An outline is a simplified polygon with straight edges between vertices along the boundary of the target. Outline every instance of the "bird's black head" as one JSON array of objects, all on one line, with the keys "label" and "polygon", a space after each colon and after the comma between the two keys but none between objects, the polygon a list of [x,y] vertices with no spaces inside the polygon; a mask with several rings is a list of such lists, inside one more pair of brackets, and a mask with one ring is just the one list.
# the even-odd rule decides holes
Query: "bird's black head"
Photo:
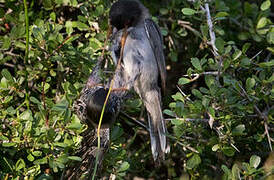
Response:
[{"label": "bird's black head", "polygon": [[125,26],[129,26],[127,27],[133,26],[137,24],[142,14],[142,10],[140,6],[139,2],[132,0],[119,0],[113,4],[110,10],[110,15],[109,13],[110,21],[111,25],[117,28],[117,30],[119,30],[125,28]]},{"label": "bird's black head", "polygon": [[[87,106],[87,114],[88,120],[94,122],[92,123],[98,124],[103,106],[108,92],[108,89],[100,88],[92,94],[89,98]],[[112,101],[114,100],[110,98],[107,103],[105,109],[103,118],[102,123],[102,125],[111,124],[115,115],[114,109],[115,105],[115,102]]]}]

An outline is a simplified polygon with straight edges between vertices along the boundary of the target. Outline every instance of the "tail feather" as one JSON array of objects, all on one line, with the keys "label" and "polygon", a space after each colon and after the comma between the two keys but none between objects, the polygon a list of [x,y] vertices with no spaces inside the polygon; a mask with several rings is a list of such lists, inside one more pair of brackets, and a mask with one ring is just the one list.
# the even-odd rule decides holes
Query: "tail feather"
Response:
[{"label": "tail feather", "polygon": [[161,106],[161,101],[159,92],[156,90],[152,90],[147,92],[146,93],[144,99],[144,103],[148,112],[148,119],[150,132],[151,146],[152,153],[154,158],[155,162],[160,161],[164,159],[165,153],[169,153],[169,147],[167,142],[166,133],[167,133],[166,126],[162,113]]}]

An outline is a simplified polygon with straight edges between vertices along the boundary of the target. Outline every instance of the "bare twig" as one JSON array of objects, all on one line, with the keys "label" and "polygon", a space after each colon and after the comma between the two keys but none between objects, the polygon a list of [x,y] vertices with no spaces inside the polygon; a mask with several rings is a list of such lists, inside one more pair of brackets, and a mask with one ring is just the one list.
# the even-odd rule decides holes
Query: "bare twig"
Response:
[{"label": "bare twig", "polygon": [[201,122],[208,123],[209,119],[200,119],[186,118],[181,118],[175,117],[177,118],[168,118],[164,120],[169,121],[176,119],[175,120],[185,121],[190,122],[200,121]]},{"label": "bare twig", "polygon": [[124,112],[119,112],[121,113],[128,118],[132,120],[136,123],[140,125],[148,131],[149,131],[149,128],[144,124],[140,121],[136,119],[135,118],[130,116]]},{"label": "bare twig", "polygon": [[[216,76],[220,75],[219,71],[215,71],[213,72],[204,72],[199,74],[195,73],[196,74],[191,74],[190,76],[194,78],[190,79],[190,82],[196,81],[201,75],[216,75]],[[183,75],[185,77],[189,77],[189,75]]]},{"label": "bare twig", "polygon": [[5,52],[3,53],[10,56],[19,57],[19,55],[17,54],[15,54],[11,51],[13,50]]},{"label": "bare twig", "polygon": [[220,56],[219,55],[217,51],[219,50],[216,47],[215,42],[216,38],[215,34],[213,30],[213,24],[211,18],[211,16],[208,3],[205,3],[205,8],[207,20],[208,28],[209,26],[209,32],[211,40],[210,41],[210,45],[212,46],[215,58],[216,57]]},{"label": "bare twig", "polygon": [[[217,60],[219,60],[218,70],[218,74],[216,78],[219,83],[219,78],[221,73],[221,69],[223,62],[222,57],[219,55],[218,50],[216,47],[215,42],[216,38],[215,33],[213,29],[213,24],[211,18],[209,7],[209,4],[207,3],[205,3],[205,7],[204,9],[206,13],[208,28],[209,26],[209,33],[211,40],[210,39],[210,44],[212,47],[212,52],[214,56]],[[202,9],[202,6],[201,7]]]},{"label": "bare twig", "polygon": [[5,66],[13,68],[15,67],[15,65],[10,63],[4,63]]},{"label": "bare twig", "polygon": [[[191,74],[190,76],[204,75],[218,75],[218,71],[214,71],[212,72],[203,72],[199,74],[195,74],[197,73],[194,74]],[[188,77],[189,75],[183,75],[184,77]]]},{"label": "bare twig", "polygon": [[254,59],[260,54],[261,54],[263,50],[260,51],[251,58],[250,61]]},{"label": "bare twig", "polygon": [[185,98],[191,102],[193,101],[188,97],[187,96],[177,84],[176,86],[180,92]]},{"label": "bare twig", "polygon": [[192,24],[186,21],[179,20],[177,21],[179,25],[191,31],[195,34],[199,36],[201,38],[202,38],[199,32],[200,31],[198,31],[190,26]]},{"label": "bare twig", "polygon": [[272,144],[271,143],[273,140],[270,136],[269,134],[267,121],[264,121],[264,124],[265,132],[267,136],[268,141],[271,152],[272,150]]}]

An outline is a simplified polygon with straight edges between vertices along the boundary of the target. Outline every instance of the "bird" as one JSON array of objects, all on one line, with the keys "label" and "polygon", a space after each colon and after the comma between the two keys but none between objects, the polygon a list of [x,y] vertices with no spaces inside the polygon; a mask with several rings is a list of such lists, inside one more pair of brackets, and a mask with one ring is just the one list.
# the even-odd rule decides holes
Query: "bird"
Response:
[{"label": "bird", "polygon": [[[80,94],[80,97],[74,102],[73,107],[74,110],[81,121],[89,126],[98,127],[98,125],[101,113],[109,88],[110,83],[103,84],[102,81],[101,68],[102,60],[98,60],[91,73],[85,85]],[[102,128],[108,128],[112,125],[116,118],[120,110],[123,97],[124,94],[119,91],[113,91],[110,95],[106,104],[106,105],[102,122]],[[114,88],[120,85],[120,80],[118,80],[119,76],[115,76],[116,78],[114,81]]]},{"label": "bird", "polygon": [[[110,94],[107,102],[105,108],[101,128],[99,129],[100,139],[100,149],[97,148],[98,144],[97,138],[98,138],[97,134],[99,121],[104,103],[106,99],[110,86],[110,79],[104,84],[101,82],[103,81],[101,71],[103,59],[101,57],[97,62],[92,71],[84,87],[80,93],[80,96],[74,101],[73,105],[73,109],[76,114],[82,123],[87,124],[88,127],[87,130],[82,133],[83,139],[81,144],[81,148],[77,152],[77,156],[81,157],[82,161],[73,167],[72,170],[67,170],[65,174],[66,179],[76,179],[80,177],[82,173],[88,172],[90,179],[93,171],[92,168],[96,167],[90,165],[96,163],[96,157],[98,153],[98,171],[102,170],[102,162],[104,155],[107,150],[109,146],[110,138],[110,131],[111,127],[115,121],[120,111],[122,103],[127,92],[119,90],[119,87],[123,86],[123,81],[119,78],[122,76],[113,76],[113,90]],[[115,73],[119,74],[119,70]]]},{"label": "bird", "polygon": [[123,31],[126,30],[128,34],[124,47],[124,51],[121,64],[122,74],[125,85],[128,90],[133,89],[140,97],[146,109],[148,116],[148,121],[153,159],[157,163],[165,159],[165,154],[170,151],[169,145],[166,138],[167,130],[165,121],[162,112],[161,92],[164,92],[166,87],[166,74],[165,61],[163,49],[163,38],[159,27],[151,18],[151,16],[148,10],[141,2],[133,0],[118,0],[111,6],[109,14],[109,21],[113,30],[112,32],[110,52],[113,60],[116,65],[119,58],[120,58],[121,42]]}]

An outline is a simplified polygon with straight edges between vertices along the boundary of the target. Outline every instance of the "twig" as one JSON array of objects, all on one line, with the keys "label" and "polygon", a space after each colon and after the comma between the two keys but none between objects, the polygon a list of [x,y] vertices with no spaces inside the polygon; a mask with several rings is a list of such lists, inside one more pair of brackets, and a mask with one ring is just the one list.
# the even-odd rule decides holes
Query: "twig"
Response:
[{"label": "twig", "polygon": [[196,152],[194,153],[199,153],[197,150],[188,145],[186,145],[182,143],[179,141],[177,143],[182,146],[190,150],[191,151]]},{"label": "twig", "polygon": [[52,53],[47,56],[47,58],[51,57],[52,55],[58,51],[60,50],[58,49],[61,49],[68,40],[73,37],[79,34],[73,34],[75,35],[71,35],[65,38],[63,41]]},{"label": "twig", "polygon": [[133,117],[130,116],[124,112],[119,112],[121,113],[128,118],[132,120],[136,123],[140,125],[148,131],[149,131],[149,128],[144,124],[138,120]]},{"label": "twig", "polygon": [[271,152],[272,150],[272,144],[271,143],[272,139],[269,134],[267,121],[264,121],[264,124],[265,132],[267,136],[268,141]]},{"label": "twig", "polygon": [[18,57],[20,56],[17,54],[12,53],[12,48],[11,51],[4,52],[4,54],[11,56]]},{"label": "twig", "polygon": [[178,20],[177,23],[181,26],[191,31],[196,35],[200,37],[202,40],[201,34],[199,33],[200,32],[190,26],[192,24],[186,21]]},{"label": "twig", "polygon": [[198,121],[208,123],[209,119],[200,119],[186,118],[181,118],[175,117],[177,118],[168,118],[164,120],[169,121],[171,121],[175,119],[176,120],[185,121],[189,122],[193,122]]},{"label": "twig", "polygon": [[177,84],[176,86],[180,92],[185,98],[191,102],[193,101],[188,97],[187,96]]},{"label": "twig", "polygon": [[[195,73],[196,74],[191,74],[190,76],[194,78],[190,79],[190,82],[197,81],[195,80],[200,79],[198,78],[202,75],[214,75],[219,76],[220,74],[220,72],[218,71],[214,72],[204,72],[199,74]],[[189,77],[189,75],[183,75],[185,77]]]},{"label": "twig", "polygon": [[5,66],[13,68],[15,67],[15,65],[10,63],[4,63]]},{"label": "twig", "polygon": [[205,10],[207,19],[207,23],[209,28],[209,32],[211,40],[210,41],[210,45],[212,46],[215,58],[216,57],[220,56],[219,55],[217,51],[219,50],[216,47],[215,42],[216,38],[215,34],[213,30],[213,24],[211,18],[211,16],[208,3],[205,3]]},{"label": "twig", "polygon": [[[194,76],[203,75],[218,75],[218,71],[214,71],[212,72],[203,72],[199,74],[195,73],[196,74],[191,74],[190,76]],[[189,75],[183,75],[184,77],[188,77]]]},{"label": "twig", "polygon": [[260,51],[251,58],[250,61],[254,59],[260,54],[261,54],[263,50]]},{"label": "twig", "polygon": [[208,3],[205,3],[205,6],[204,11],[206,12],[207,22],[209,29],[209,33],[211,40],[210,39],[210,44],[212,47],[212,52],[214,56],[218,61],[219,59],[218,66],[218,74],[216,78],[219,83],[219,79],[221,72],[221,67],[223,63],[222,57],[219,55],[218,50],[216,47],[215,42],[216,38],[215,33],[213,29],[213,24],[211,18],[209,7]]}]

